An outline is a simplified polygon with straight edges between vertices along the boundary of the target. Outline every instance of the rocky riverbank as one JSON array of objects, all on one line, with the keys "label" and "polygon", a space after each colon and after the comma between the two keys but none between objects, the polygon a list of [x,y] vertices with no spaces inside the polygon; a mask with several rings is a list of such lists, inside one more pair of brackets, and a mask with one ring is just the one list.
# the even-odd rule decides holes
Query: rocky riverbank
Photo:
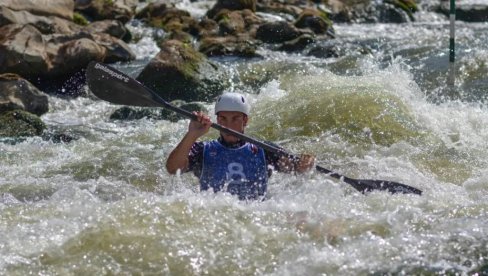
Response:
[{"label": "rocky riverbank", "polygon": [[[366,23],[370,22],[403,23],[415,20],[414,13],[421,9],[414,0],[386,0],[379,3],[363,0],[352,1],[340,0],[318,1],[296,0],[277,1],[265,0],[218,0],[203,17],[194,17],[187,11],[178,9],[172,1],[147,2],[134,0],[3,0],[0,6],[0,137],[20,137],[46,134],[46,127],[40,117],[49,110],[49,97],[56,96],[71,97],[86,96],[84,70],[89,62],[94,60],[109,63],[134,61],[136,57],[127,44],[137,40],[124,25],[132,20],[136,20],[161,31],[164,35],[155,37],[160,50],[136,78],[159,93],[164,98],[197,109],[203,107],[190,103],[197,101],[211,101],[229,86],[227,72],[211,57],[234,56],[241,58],[263,58],[258,53],[259,47],[266,47],[275,51],[292,52],[324,58],[336,57],[344,54],[332,46],[328,48],[322,43],[335,38],[334,23]],[[467,21],[482,21],[488,19],[488,5],[464,5],[458,2],[460,19]],[[113,114],[113,119],[131,119],[145,117],[176,120],[170,115],[125,107]],[[429,8],[447,16],[446,1],[442,0],[437,6]],[[54,137],[63,137],[62,141],[70,141],[61,133],[54,133]],[[274,14],[286,20],[276,20]]]}]

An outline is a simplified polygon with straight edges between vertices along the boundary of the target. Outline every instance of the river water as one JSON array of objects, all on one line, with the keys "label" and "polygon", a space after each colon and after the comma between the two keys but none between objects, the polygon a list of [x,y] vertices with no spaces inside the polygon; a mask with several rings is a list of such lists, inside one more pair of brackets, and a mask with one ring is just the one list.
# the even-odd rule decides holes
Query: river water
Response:
[{"label": "river water", "polygon": [[[449,22],[439,15],[421,11],[415,23],[401,24],[336,25],[335,47],[346,56],[326,59],[305,55],[274,52],[264,47],[258,51],[266,58],[249,60],[217,59],[231,73],[232,91],[245,92],[254,104],[248,136],[274,141],[294,153],[306,152],[316,154],[318,164],[354,178],[395,180],[423,190],[423,195],[392,195],[385,192],[359,193],[347,185],[318,172],[298,176],[275,173],[269,183],[270,199],[263,202],[242,202],[226,194],[200,193],[196,179],[191,175],[169,176],[164,167],[165,158],[186,132],[188,120],[178,122],[143,120],[125,122],[109,120],[109,116],[118,106],[84,97],[70,100],[50,96],[50,111],[41,118],[52,128],[79,138],[69,143],[57,143],[33,137],[17,143],[3,141],[0,146],[0,275],[101,275],[105,274],[222,275],[353,275],[380,274],[468,274],[473,271],[488,271],[488,106],[486,100],[488,89],[488,23],[456,23],[456,65],[449,71]],[[128,25],[135,34],[147,36],[131,45],[137,55],[137,62],[114,65],[134,77],[158,50],[149,35],[154,31],[131,21]],[[202,4],[186,2],[179,4],[196,14],[202,13]],[[455,77],[454,85],[448,85],[449,72]],[[218,135],[211,131],[206,140]]]}]

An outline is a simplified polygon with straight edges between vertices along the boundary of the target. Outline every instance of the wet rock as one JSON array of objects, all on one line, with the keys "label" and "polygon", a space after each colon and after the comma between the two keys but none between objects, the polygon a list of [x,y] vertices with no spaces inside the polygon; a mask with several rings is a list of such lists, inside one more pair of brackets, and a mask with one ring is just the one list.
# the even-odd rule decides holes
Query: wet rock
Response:
[{"label": "wet rock", "polygon": [[[111,120],[136,120],[143,119],[164,120],[168,120],[174,122],[183,119],[187,119],[187,118],[167,109],[156,108],[140,107],[131,107],[125,106],[116,110],[110,117]],[[175,106],[179,107],[185,110],[190,112],[197,111],[208,112],[206,108],[202,104],[195,102],[189,103],[179,100],[170,102]]]},{"label": "wet rock", "polygon": [[4,113],[8,111],[19,110],[23,110],[40,116],[48,112],[48,97],[28,81],[15,74],[2,74],[0,77],[0,113]]},{"label": "wet rock", "polygon": [[256,38],[266,43],[280,43],[298,38],[303,32],[297,29],[296,27],[289,23],[284,21],[280,21],[278,22],[270,22],[262,24],[256,31]]},{"label": "wet rock", "polygon": [[413,16],[402,9],[395,6],[395,5],[385,3],[375,6],[375,9],[374,7],[375,12],[373,13],[377,19],[378,22],[387,23],[404,23],[409,22],[414,20]]},{"label": "wet rock", "polygon": [[279,16],[288,15],[291,17],[290,20],[292,20],[296,18],[302,13],[304,8],[309,7],[314,7],[313,3],[308,1],[282,1],[266,0],[262,0],[257,2],[256,9],[259,13],[260,12],[279,15]]},{"label": "wet rock", "polygon": [[80,30],[80,26],[69,20],[54,16],[43,16],[35,15],[27,11],[17,11],[9,9],[10,8],[0,6],[0,27],[7,25],[12,24],[24,25],[29,24],[33,26],[43,34],[52,34],[54,33],[69,34]]},{"label": "wet rock", "polygon": [[[179,100],[173,101],[170,103],[182,109],[190,112],[199,111],[206,113],[208,113],[208,110],[201,104],[197,102],[190,102],[188,103],[184,101]],[[189,119],[187,118],[167,109],[161,109],[160,111],[160,115],[162,119],[171,121],[172,122],[176,122],[183,119]]]},{"label": "wet rock", "polygon": [[329,58],[333,57],[335,58],[341,56],[340,48],[336,46],[338,45],[330,44],[322,44],[311,48],[307,53],[308,56],[312,56],[320,58]]},{"label": "wet rock", "polygon": [[209,10],[208,10],[206,15],[210,18],[214,18],[217,14],[223,10],[235,11],[236,10],[247,10],[245,9],[252,11],[253,13],[256,12],[256,0],[217,0],[216,4]]},{"label": "wet rock", "polygon": [[0,137],[16,137],[35,136],[39,136],[45,130],[46,126],[39,117],[31,113],[25,111],[19,110],[5,112],[0,115]]},{"label": "wet rock", "polygon": [[[456,7],[456,20],[459,20],[469,22],[488,22],[488,2],[485,4],[470,4],[469,1],[467,3],[459,2],[457,0]],[[441,0],[441,3],[438,11],[447,16],[449,16],[450,11],[450,1],[445,0]]]},{"label": "wet rock", "polygon": [[131,37],[129,30],[120,21],[116,20],[103,20],[99,21],[96,21],[86,26],[83,30],[89,33],[104,33],[119,39],[121,39],[125,42],[129,42]]},{"label": "wet rock", "polygon": [[0,6],[3,6],[15,11],[27,11],[35,15],[60,17],[68,20],[72,20],[73,16],[74,6],[73,0],[58,0],[42,1],[41,5],[38,0],[3,0],[0,2]]},{"label": "wet rock", "polygon": [[161,50],[149,63],[136,79],[141,82],[158,93],[166,100],[174,100],[179,99],[187,101],[209,101],[213,99],[223,91],[229,84],[225,72],[216,64],[207,59],[206,56],[192,48],[192,46],[176,40],[169,40],[163,42],[160,46]]},{"label": "wet rock", "polygon": [[234,56],[243,57],[247,58],[260,57],[260,55],[256,53],[258,43],[248,37],[225,36],[227,37],[211,37],[205,38],[200,41],[200,45],[198,50],[208,56]]},{"label": "wet rock", "polygon": [[215,20],[216,20],[219,26],[219,35],[224,36],[228,35],[243,36],[247,35],[250,37],[255,37],[255,34],[259,26],[265,22],[248,9],[240,11],[234,11],[224,10],[215,16]]},{"label": "wet rock", "polygon": [[71,135],[67,133],[43,133],[42,138],[42,139],[46,141],[50,141],[57,144],[58,143],[69,143],[71,142],[79,139],[78,137]]},{"label": "wet rock", "polygon": [[18,74],[34,83],[44,78],[50,81],[69,79],[74,74],[84,69],[90,61],[95,60],[109,62],[134,60],[135,56],[127,45],[121,40],[106,34],[92,34],[82,31],[77,33],[64,35],[62,34],[44,35],[31,25],[23,25],[11,24],[0,28],[0,59],[4,66],[0,67],[0,73],[10,72]]},{"label": "wet rock", "polygon": [[409,22],[414,20],[413,13],[417,11],[417,8],[415,0],[388,0],[377,2],[366,0],[349,1],[329,0],[328,5],[331,11],[328,17],[335,22],[362,23],[375,23],[379,22],[388,23],[400,23]]},{"label": "wet rock", "polygon": [[297,19],[294,24],[298,28],[308,28],[316,34],[326,34],[332,27],[332,21],[328,18],[326,13],[313,9],[306,9],[301,13]]},{"label": "wet rock", "polygon": [[164,3],[159,2],[157,3],[149,3],[146,7],[136,14],[135,18],[145,21],[148,25],[156,28],[160,28],[167,32],[180,31],[188,32],[188,33],[192,32],[195,27],[198,23],[196,19],[194,19],[188,11],[178,9]]},{"label": "wet rock", "polygon": [[300,51],[304,50],[307,46],[315,42],[315,37],[311,34],[303,34],[297,38],[289,41],[284,42],[278,49],[281,51],[294,52]]},{"label": "wet rock", "polygon": [[88,17],[94,21],[100,20],[111,19],[118,20],[124,23],[126,23],[134,17],[135,12],[138,2],[137,0],[75,0],[75,4],[74,9],[79,12]]},{"label": "wet rock", "polygon": [[214,37],[219,35],[219,27],[218,23],[214,20],[213,19],[203,18],[199,23],[198,21],[197,29],[197,33],[194,34],[199,38],[210,37]]}]

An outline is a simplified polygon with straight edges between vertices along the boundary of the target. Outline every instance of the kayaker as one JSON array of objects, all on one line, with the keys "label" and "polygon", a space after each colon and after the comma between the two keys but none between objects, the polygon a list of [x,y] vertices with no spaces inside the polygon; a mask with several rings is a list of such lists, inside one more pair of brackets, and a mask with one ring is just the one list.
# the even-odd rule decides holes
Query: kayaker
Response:
[{"label": "kayaker", "polygon": [[[266,194],[268,179],[272,171],[302,173],[309,171],[314,166],[315,156],[305,154],[298,157],[291,158],[267,151],[252,144],[241,140],[233,135],[221,132],[218,139],[210,141],[196,141],[202,136],[208,132],[212,123],[209,116],[201,112],[194,112],[198,119],[191,121],[187,132],[180,142],[170,154],[166,163],[167,171],[171,174],[175,174],[179,171],[183,173],[191,171],[199,178],[201,190],[212,189],[216,192],[225,191],[238,196],[240,200],[253,199],[263,199]],[[236,93],[225,93],[218,98],[215,105],[215,112],[218,124],[238,132],[243,133],[249,122],[250,105],[243,95]]]}]

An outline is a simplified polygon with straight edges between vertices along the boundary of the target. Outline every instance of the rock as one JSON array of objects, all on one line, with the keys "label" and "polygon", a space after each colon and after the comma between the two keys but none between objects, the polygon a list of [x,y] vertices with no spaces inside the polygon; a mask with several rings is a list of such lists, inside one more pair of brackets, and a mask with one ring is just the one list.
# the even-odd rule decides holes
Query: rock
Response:
[{"label": "rock", "polygon": [[256,10],[260,12],[279,15],[279,16],[288,15],[290,21],[296,18],[302,13],[304,8],[309,7],[313,7],[312,3],[308,1],[282,1],[266,0],[262,0],[257,3]]},{"label": "rock", "polygon": [[32,113],[39,116],[48,112],[48,97],[29,82],[17,75],[13,74],[4,74],[0,76],[0,113],[6,113],[4,112],[20,109]]},{"label": "rock", "polygon": [[316,10],[312,9],[306,9],[301,13],[297,19],[294,24],[298,28],[308,28],[316,34],[326,34],[328,30],[332,28],[332,21],[327,17],[326,13]]},{"label": "rock", "polygon": [[[125,106],[116,110],[110,117],[110,119],[115,120],[138,120],[143,118],[157,120],[168,120],[174,122],[183,119],[187,119],[187,118],[167,109],[161,108],[135,107],[131,107]],[[170,102],[175,106],[179,107],[185,110],[190,112],[197,111],[208,112],[206,108],[202,104],[195,102],[189,103],[179,100]]]},{"label": "rock", "polygon": [[9,111],[0,115],[0,137],[18,137],[33,136],[37,136],[41,135],[46,128],[46,126],[39,117],[35,115],[25,111],[19,110]]},{"label": "rock", "polygon": [[[484,4],[473,4],[468,1],[462,2],[464,1],[456,1],[456,20],[459,20],[469,22],[488,22],[488,2]],[[440,3],[439,11],[449,17],[450,9],[450,1],[445,0],[441,0],[441,5]]]},{"label": "rock", "polygon": [[80,26],[69,20],[58,17],[52,16],[38,16],[26,11],[17,11],[9,9],[10,8],[0,6],[0,27],[11,24],[25,25],[29,24],[33,26],[39,30],[43,34],[52,34],[54,33],[69,34],[80,30]]},{"label": "rock", "polygon": [[301,31],[291,24],[287,22],[283,21],[279,21],[277,22],[270,22],[262,24],[256,31],[256,38],[266,43],[280,43],[298,38],[302,33]]},{"label": "rock", "polygon": [[16,11],[27,11],[35,15],[60,17],[68,20],[72,20],[73,16],[74,6],[73,0],[9,0],[1,0],[0,5]]},{"label": "rock", "polygon": [[75,10],[83,14],[91,19],[95,21],[109,19],[119,20],[123,23],[127,23],[131,19],[134,17],[136,7],[138,2],[135,0],[75,0]]},{"label": "rock", "polygon": [[300,51],[304,50],[307,46],[315,42],[315,37],[311,34],[303,34],[297,38],[289,41],[284,42],[278,49],[281,51],[294,52]]},{"label": "rock", "polygon": [[217,0],[216,4],[209,10],[208,10],[206,15],[210,18],[214,18],[219,12],[225,9],[230,11],[241,10],[245,10],[247,9],[253,12],[253,13],[256,12],[256,0]]},{"label": "rock", "polygon": [[198,24],[196,19],[192,18],[191,14],[187,11],[178,9],[160,2],[158,3],[150,3],[143,9],[135,15],[135,19],[140,19],[146,21],[148,25],[156,28],[160,28],[167,32],[179,31],[190,32],[195,28]]},{"label": "rock", "polygon": [[110,119],[113,120],[138,120],[144,118],[154,119],[158,119],[159,113],[159,109],[157,108],[153,108],[133,107],[125,106],[118,109],[111,114]]},{"label": "rock", "polygon": [[161,50],[149,63],[136,79],[156,92],[163,98],[170,101],[178,99],[189,101],[208,101],[212,100],[224,90],[229,84],[225,72],[216,65],[208,60],[204,54],[198,52],[189,45],[176,40],[169,40],[163,42],[160,46]]},{"label": "rock", "polygon": [[43,36],[36,28],[31,25],[25,25],[11,24],[0,28],[0,62],[2,65],[0,68],[0,73],[5,73],[9,72],[18,74],[25,78],[34,78],[46,73],[48,70],[50,65],[48,53],[45,48],[46,46],[46,42]]},{"label": "rock", "polygon": [[83,30],[89,33],[103,33],[108,34],[116,38],[121,39],[125,42],[130,41],[131,36],[129,30],[120,21],[116,20],[102,20],[100,21],[96,21],[86,26]]},{"label": "rock", "polygon": [[[177,100],[170,103],[180,108],[190,112],[199,111],[206,113],[208,113],[208,110],[201,104],[197,102],[193,102],[187,103],[183,101]],[[160,114],[162,119],[171,121],[172,122],[176,122],[183,119],[189,119],[176,113],[168,110],[166,109],[161,109],[161,110]]]},{"label": "rock", "polygon": [[200,45],[198,50],[208,56],[235,56],[248,58],[259,57],[261,56],[256,53],[257,48],[257,44],[254,40],[247,37],[226,36],[224,37],[211,37],[205,38],[200,41]]},{"label": "rock", "polygon": [[31,25],[27,25],[23,26],[15,24],[11,24],[0,28],[0,61],[3,65],[0,69],[0,73],[4,73],[9,72],[18,74],[32,82],[36,83],[48,79],[50,82],[69,79],[74,74],[84,69],[90,61],[94,60],[106,62],[127,61],[135,59],[135,55],[123,41],[107,34],[92,34],[81,31],[77,33],[64,35],[62,34],[44,35]]}]

